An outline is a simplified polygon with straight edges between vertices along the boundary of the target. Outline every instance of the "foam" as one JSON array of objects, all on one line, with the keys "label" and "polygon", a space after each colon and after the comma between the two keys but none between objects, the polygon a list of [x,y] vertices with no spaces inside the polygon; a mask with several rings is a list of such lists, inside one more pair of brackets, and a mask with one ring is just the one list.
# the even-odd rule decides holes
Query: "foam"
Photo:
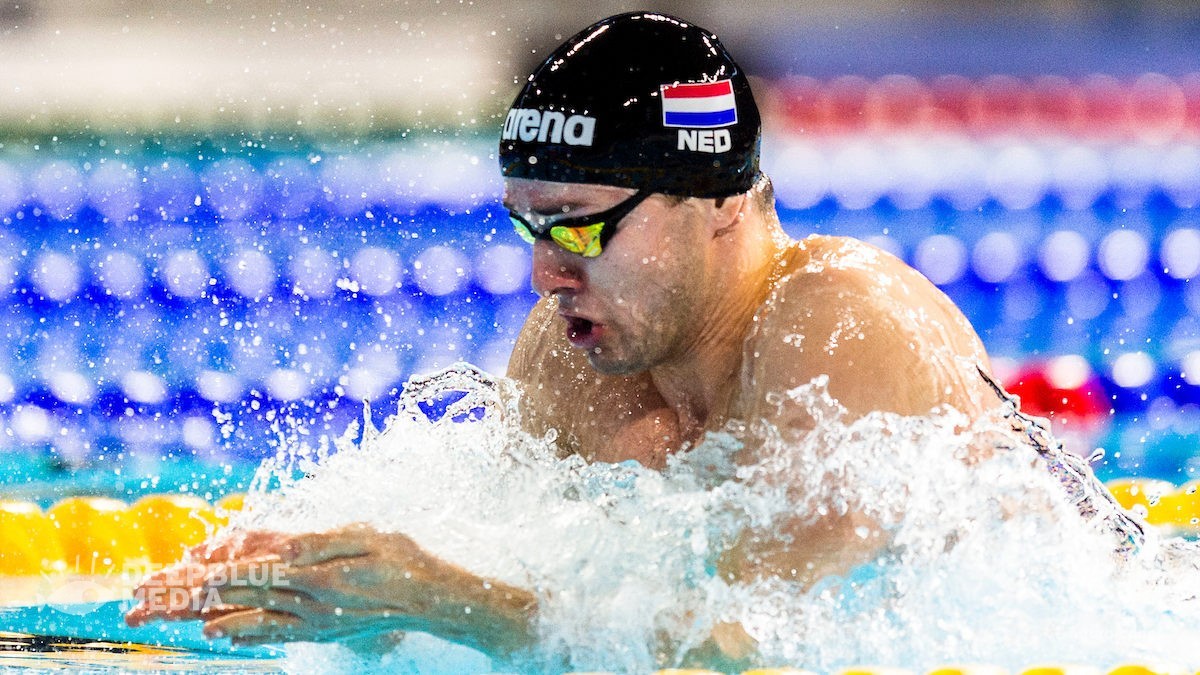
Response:
[{"label": "foam", "polygon": [[[378,429],[369,421],[331,444],[290,444],[264,467],[231,527],[310,531],[365,521],[382,530],[404,532],[434,554],[483,575],[537,591],[540,645],[521,667],[527,669],[641,671],[675,664],[719,622],[739,621],[756,640],[763,665],[795,664],[823,672],[872,661],[922,671],[946,662],[987,662],[1015,670],[1038,661],[1076,661],[1107,667],[1123,661],[1175,662],[1195,670],[1200,629],[1199,576],[1193,544],[1146,535],[1137,554],[1121,555],[1104,517],[1085,519],[1059,479],[999,406],[995,416],[972,424],[951,409],[926,418],[875,414],[850,422],[819,379],[775,399],[782,412],[802,408],[818,425],[805,433],[763,423],[732,424],[687,451],[674,454],[661,474],[631,463],[593,464],[556,456],[552,438],[534,438],[520,430],[516,384],[458,364],[433,376],[409,381],[397,412]],[[789,517],[808,520],[854,509],[879,523],[893,542],[884,555],[842,577],[829,577],[810,587],[780,578],[732,584],[715,574],[719,556],[748,529],[769,533]],[[437,421],[427,417],[428,402],[449,389],[465,394]],[[429,650],[425,641],[401,645],[388,663],[407,663],[405,649]],[[748,444],[762,448],[754,462],[739,453]],[[295,647],[294,658],[313,658],[313,652]],[[1001,448],[981,458],[980,448]]]}]

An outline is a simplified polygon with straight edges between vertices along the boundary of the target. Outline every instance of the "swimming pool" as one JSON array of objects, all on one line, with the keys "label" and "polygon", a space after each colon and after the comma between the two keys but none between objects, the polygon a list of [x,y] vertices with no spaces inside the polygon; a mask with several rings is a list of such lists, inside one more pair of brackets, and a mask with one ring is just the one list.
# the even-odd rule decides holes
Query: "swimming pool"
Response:
[{"label": "swimming pool", "polygon": [[[47,471],[97,461],[151,461],[176,454],[213,458],[259,458],[274,440],[265,411],[284,407],[311,429],[334,433],[360,412],[340,400],[393,400],[406,375],[464,360],[502,372],[510,345],[534,299],[528,285],[529,256],[500,214],[489,138],[483,135],[450,142],[435,136],[327,146],[317,142],[257,143],[243,139],[175,138],[117,142],[101,138],[8,140],[0,145],[0,220],[5,307],[0,389],[12,459],[24,451]],[[767,143],[766,166],[777,182],[785,227],[792,236],[834,232],[865,238],[906,258],[950,294],[976,326],[1005,375],[1062,356],[1082,357],[1043,371],[1079,389],[1082,380],[1094,379],[1104,403],[1089,413],[1111,422],[1099,444],[1114,450],[1099,467],[1102,475],[1191,476],[1200,386],[1192,285],[1200,239],[1188,197],[1146,175],[1136,187],[1111,169],[1133,152],[1140,163],[1167,162],[1181,150],[1138,146],[931,139],[925,147],[885,137],[868,148],[855,138],[784,136]],[[1048,173],[1053,164],[1083,153],[1105,174],[1084,187]],[[947,176],[928,176],[930,159],[941,150],[962,157]],[[1037,174],[1014,187],[995,174],[1024,170]],[[212,409],[249,411],[232,422],[213,419]],[[28,483],[24,461],[16,459],[10,485]]]},{"label": "swimming pool", "polygon": [[[168,135],[140,139],[79,136],[4,139],[0,146],[0,284],[11,300],[0,315],[0,409],[7,437],[3,495],[49,505],[72,493],[129,499],[156,492],[187,492],[211,501],[248,489],[258,461],[303,440],[340,431],[363,414],[358,401],[371,398],[376,410],[395,410],[404,378],[464,360],[498,373],[533,299],[528,284],[529,256],[499,209],[491,133],[436,135],[349,141]],[[1133,474],[1183,483],[1194,476],[1200,419],[1200,299],[1189,280],[1200,271],[1200,232],[1191,209],[1200,198],[1197,151],[1192,145],[1154,143],[1143,125],[1098,138],[1093,132],[1009,137],[981,133],[970,124],[994,124],[1004,111],[983,106],[982,122],[963,112],[967,131],[938,128],[917,139],[893,129],[872,138],[838,126],[859,118],[853,111],[796,106],[776,117],[765,165],[778,185],[785,227],[794,237],[813,232],[856,235],[902,255],[947,291],[966,311],[1009,381],[1030,381],[1027,399],[1071,400],[1065,431],[1081,428],[1085,455],[1096,444],[1108,449],[1096,470],[1104,478]],[[826,99],[843,101],[874,92],[904,100],[914,83],[887,79],[878,82],[836,81],[819,90]],[[951,106],[950,84],[930,85],[936,105]],[[812,82],[781,83],[781,101],[801,90]],[[839,127],[814,136],[793,125]]]}]

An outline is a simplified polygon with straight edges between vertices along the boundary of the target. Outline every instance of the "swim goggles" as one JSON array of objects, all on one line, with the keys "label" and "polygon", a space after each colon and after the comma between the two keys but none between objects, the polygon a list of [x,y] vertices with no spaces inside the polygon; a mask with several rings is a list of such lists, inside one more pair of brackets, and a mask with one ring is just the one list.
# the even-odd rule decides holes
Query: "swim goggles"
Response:
[{"label": "swim goggles", "polygon": [[[640,190],[625,200],[602,212],[550,221],[550,227],[543,229],[537,228],[522,215],[510,209],[509,214],[514,227],[520,237],[530,245],[539,239],[552,241],[565,250],[589,259],[600,255],[604,247],[615,233],[617,223],[654,192],[646,190]],[[539,224],[545,224],[545,219],[538,217]]]}]

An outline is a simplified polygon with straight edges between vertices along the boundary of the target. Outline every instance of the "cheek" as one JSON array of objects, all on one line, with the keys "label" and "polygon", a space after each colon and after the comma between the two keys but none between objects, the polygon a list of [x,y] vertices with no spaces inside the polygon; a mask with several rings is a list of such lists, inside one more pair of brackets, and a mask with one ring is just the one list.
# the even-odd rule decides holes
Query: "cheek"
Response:
[{"label": "cheek", "polygon": [[616,304],[649,309],[679,295],[690,284],[695,283],[698,250],[683,235],[685,224],[672,223],[652,230],[649,226],[640,227],[630,232],[619,249],[611,251],[616,255],[593,268],[592,280],[596,286],[607,288]]},{"label": "cheek", "polygon": [[680,270],[687,265],[695,247],[687,241],[686,237],[668,227],[663,227],[658,235],[645,234],[642,239],[643,245],[629,250],[626,254],[626,262],[641,275],[666,275],[670,278],[678,275]]},{"label": "cheek", "polygon": [[595,287],[602,287],[614,292],[634,289],[660,275],[661,263],[657,252],[645,251],[631,247],[623,247],[597,259],[589,271],[589,278]]},{"label": "cheek", "polygon": [[690,285],[692,281],[682,269],[674,268],[671,259],[661,259],[643,264],[639,264],[636,273],[627,274],[622,283],[619,304],[630,317],[640,324],[653,324],[661,328],[661,324],[677,323],[681,314],[686,314],[694,309]]}]

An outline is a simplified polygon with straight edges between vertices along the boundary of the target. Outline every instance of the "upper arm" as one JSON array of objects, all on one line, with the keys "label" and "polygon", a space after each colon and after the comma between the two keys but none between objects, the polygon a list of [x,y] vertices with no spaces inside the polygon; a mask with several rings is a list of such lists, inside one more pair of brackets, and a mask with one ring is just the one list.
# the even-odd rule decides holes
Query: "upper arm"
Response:
[{"label": "upper arm", "polygon": [[[767,394],[785,392],[823,375],[828,377],[828,391],[855,419],[876,410],[906,415],[924,415],[945,404],[972,415],[986,407],[983,383],[975,371],[975,365],[986,365],[986,354],[975,332],[954,305],[930,283],[906,265],[892,270],[886,260],[882,267],[800,271],[781,285],[774,303],[763,318],[747,359],[749,407],[760,416],[769,416],[774,407],[766,403]],[[789,425],[809,426],[812,420],[790,418]]]},{"label": "upper arm", "polygon": [[[780,427],[803,431],[815,426],[809,410],[803,406],[777,406],[769,395],[783,393],[827,375],[828,394],[847,410],[847,423],[875,411],[924,416],[947,404],[971,416],[995,403],[975,368],[987,365],[986,354],[975,332],[954,305],[929,282],[902,263],[885,260],[879,265],[797,271],[781,283],[748,342],[743,371],[745,399],[740,413],[747,419],[767,419]],[[885,532],[863,513],[853,510],[843,514],[832,513],[816,519],[790,518],[777,526],[786,536],[760,541],[750,538],[739,543],[722,561],[722,570],[742,579],[766,573],[808,584],[828,574],[840,574],[875,557],[887,543]]]},{"label": "upper arm", "polygon": [[[520,406],[522,427],[534,436],[544,436],[552,427],[560,432],[566,432],[556,420],[556,408],[565,389],[569,389],[571,374],[582,372],[577,355],[562,345],[555,344],[553,332],[555,313],[552,301],[543,297],[537,303],[527,318],[518,337],[509,360],[507,376],[518,383],[521,394]],[[570,433],[560,433],[558,442],[564,453],[577,452],[577,439],[572,439]]]},{"label": "upper arm", "polygon": [[537,376],[542,360],[545,356],[546,341],[554,316],[554,311],[549,300],[544,298],[537,302],[527,318],[518,336],[508,363],[506,376],[524,385]]}]

